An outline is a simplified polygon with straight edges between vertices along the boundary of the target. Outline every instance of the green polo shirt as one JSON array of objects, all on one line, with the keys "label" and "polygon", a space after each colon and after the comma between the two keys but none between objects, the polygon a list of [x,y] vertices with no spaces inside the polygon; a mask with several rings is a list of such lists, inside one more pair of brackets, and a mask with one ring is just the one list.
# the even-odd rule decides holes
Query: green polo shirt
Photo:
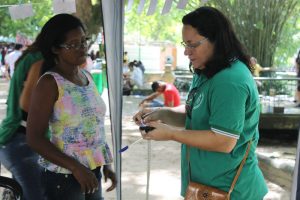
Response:
[{"label": "green polo shirt", "polygon": [[[238,168],[245,154],[247,147],[247,143],[253,138],[251,148],[245,164],[231,195],[231,200],[261,200],[267,192],[267,187],[262,173],[258,166],[258,161],[255,152],[259,137],[258,127],[260,111],[259,108],[259,97],[255,82],[248,68],[241,61],[235,61],[230,67],[223,70],[218,73],[209,80],[203,75],[194,75],[190,91],[194,89],[196,92],[193,96],[192,100],[191,119],[186,116],[186,129],[199,130],[211,130],[217,134],[220,134],[237,139],[237,143],[233,150],[229,153],[224,153],[201,150],[193,147],[190,148],[191,176],[192,181],[215,187],[225,191],[228,191],[235,176]],[[181,157],[182,179],[181,193],[184,197],[188,182],[188,166],[186,156],[186,145],[182,145]]]},{"label": "green polo shirt", "polygon": [[29,53],[23,57],[21,61],[16,65],[13,77],[10,81],[9,92],[7,100],[7,107],[6,118],[2,122],[0,126],[0,144],[3,145],[14,135],[15,131],[19,128],[22,118],[22,111],[19,104],[19,100],[24,86],[24,81],[25,81],[31,65],[38,61],[42,59],[41,53],[37,52],[35,53]]}]

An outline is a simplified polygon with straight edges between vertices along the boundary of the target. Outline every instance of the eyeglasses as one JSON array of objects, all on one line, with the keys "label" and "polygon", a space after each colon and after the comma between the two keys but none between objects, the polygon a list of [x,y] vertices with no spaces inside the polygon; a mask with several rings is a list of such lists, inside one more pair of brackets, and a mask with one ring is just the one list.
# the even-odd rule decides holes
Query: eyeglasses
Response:
[{"label": "eyeglasses", "polygon": [[73,50],[71,49],[77,50],[87,48],[88,44],[87,43],[89,39],[90,38],[85,38],[85,40],[81,41],[80,44],[63,44],[59,46],[62,48],[64,48],[68,50]]},{"label": "eyeglasses", "polygon": [[205,38],[201,40],[192,44],[187,44],[183,42],[181,42],[181,46],[182,44],[184,48],[190,49],[194,49],[201,45],[202,44],[208,39],[206,38]]},{"label": "eyeglasses", "polygon": [[194,98],[198,89],[198,87],[196,87],[192,89],[189,93],[188,97],[186,101],[185,107],[187,116],[191,119],[192,111],[194,102]]}]

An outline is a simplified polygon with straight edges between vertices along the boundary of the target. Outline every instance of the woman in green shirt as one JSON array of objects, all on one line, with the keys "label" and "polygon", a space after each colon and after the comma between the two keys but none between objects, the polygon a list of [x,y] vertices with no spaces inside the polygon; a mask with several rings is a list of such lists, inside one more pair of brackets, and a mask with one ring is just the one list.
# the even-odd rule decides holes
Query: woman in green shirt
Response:
[{"label": "woman in green shirt", "polygon": [[184,197],[189,180],[188,174],[187,145],[189,149],[191,168],[191,180],[200,183],[220,189],[228,192],[238,168],[245,154],[248,142],[252,141],[248,157],[232,193],[229,199],[236,200],[261,200],[267,192],[267,187],[260,169],[255,152],[259,136],[258,128],[259,116],[259,101],[258,92],[252,76],[249,64],[249,57],[245,52],[243,47],[237,38],[229,21],[220,11],[211,7],[201,7],[183,17],[182,43],[185,48],[184,54],[189,58],[194,73],[190,91],[186,101],[186,105],[173,108],[162,108],[146,116],[144,115],[154,110],[144,109],[140,111],[133,117],[137,124],[144,122],[155,129],[147,133],[142,131],[143,139],[154,140],[172,140],[182,143],[181,158],[181,195]]},{"label": "woman in green shirt", "polygon": [[43,58],[40,52],[41,41],[46,33],[43,32],[39,34],[35,42],[26,49],[16,63],[14,73],[10,81],[9,91],[7,101],[7,105],[6,116],[0,125],[0,142],[1,146],[0,151],[0,160],[2,165],[12,173],[13,177],[21,186],[23,190],[23,200],[44,200],[44,191],[41,182],[41,176],[42,168],[37,164],[38,155],[30,149],[26,142],[26,123],[28,108],[30,103],[31,93],[40,75],[40,71],[43,60]]}]

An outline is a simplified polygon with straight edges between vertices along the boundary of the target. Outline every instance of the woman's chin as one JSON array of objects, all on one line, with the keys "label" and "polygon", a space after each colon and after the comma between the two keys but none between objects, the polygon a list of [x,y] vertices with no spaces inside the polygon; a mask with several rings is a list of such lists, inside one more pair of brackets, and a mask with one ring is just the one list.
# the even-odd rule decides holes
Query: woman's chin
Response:
[{"label": "woman's chin", "polygon": [[193,65],[194,71],[196,69],[201,70],[205,68],[204,66],[200,65]]},{"label": "woman's chin", "polygon": [[204,67],[197,65],[193,65],[195,64],[192,65],[194,70],[197,70],[195,69],[200,70],[204,69]]}]

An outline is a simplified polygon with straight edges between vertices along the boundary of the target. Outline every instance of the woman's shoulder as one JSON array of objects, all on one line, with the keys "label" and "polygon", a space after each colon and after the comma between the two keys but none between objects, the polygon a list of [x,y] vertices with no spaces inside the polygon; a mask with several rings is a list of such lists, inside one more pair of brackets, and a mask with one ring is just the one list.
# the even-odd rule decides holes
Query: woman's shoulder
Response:
[{"label": "woman's shoulder", "polygon": [[52,84],[56,82],[55,80],[55,76],[57,73],[49,71],[49,72],[44,73],[39,79],[38,84]]},{"label": "woman's shoulder", "polygon": [[244,63],[238,60],[231,64],[231,66],[223,70],[216,74],[213,78],[213,83],[220,84],[218,83],[223,84],[226,82],[230,82],[232,83],[237,81],[238,82],[242,82],[246,81],[246,82],[250,79],[252,79],[252,73]]},{"label": "woman's shoulder", "polygon": [[215,77],[220,77],[225,78],[229,76],[234,76],[238,77],[248,74],[246,75],[251,74],[250,70],[248,69],[247,65],[242,62],[238,60],[237,60],[233,62],[232,61],[231,65],[223,70],[216,74],[217,76]]}]

